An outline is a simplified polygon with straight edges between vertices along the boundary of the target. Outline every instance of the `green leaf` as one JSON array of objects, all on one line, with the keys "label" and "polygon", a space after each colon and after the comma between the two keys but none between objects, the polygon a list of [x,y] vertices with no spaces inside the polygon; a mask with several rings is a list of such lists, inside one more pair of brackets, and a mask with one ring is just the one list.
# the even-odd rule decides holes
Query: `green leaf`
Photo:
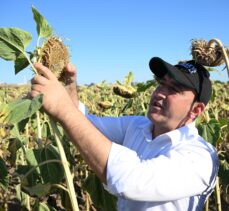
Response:
[{"label": "green leaf", "polygon": [[129,86],[131,86],[132,81],[133,83],[134,76],[132,72],[129,72],[127,76],[125,76],[124,81],[124,85]]},{"label": "green leaf", "polygon": [[219,119],[220,126],[223,127],[229,124],[229,119],[228,119],[223,118]]},{"label": "green leaf", "polygon": [[29,118],[27,118],[21,121],[17,124],[18,131],[22,132],[26,129],[25,128],[29,121]]},{"label": "green leaf", "polygon": [[6,191],[8,187],[9,183],[8,173],[6,165],[3,159],[0,157],[0,187],[4,190]]},{"label": "green leaf", "polygon": [[[26,158],[28,163],[33,166],[36,166],[41,163],[50,160],[60,160],[60,157],[57,148],[50,144],[43,148],[35,149],[30,149],[26,151]],[[42,180],[45,183],[55,184],[61,182],[64,176],[64,172],[62,164],[61,164],[57,162],[51,162],[40,166],[35,169],[39,173]]]},{"label": "green leaf", "polygon": [[30,195],[31,196],[41,197],[46,195],[49,194],[52,186],[49,184],[37,184],[37,185],[30,187],[25,187],[24,185],[23,190],[24,191]]},{"label": "green leaf", "polygon": [[[55,162],[44,165],[43,165],[40,167],[41,173],[42,178],[45,183],[51,183],[53,184],[61,182],[61,181],[64,177],[64,171],[63,166],[59,163],[53,163]],[[53,159],[60,160],[58,149],[52,145],[49,145],[45,147],[43,151],[41,151],[40,157],[42,161],[49,160]],[[52,176],[55,175],[55,177]]]},{"label": "green leaf", "polygon": [[220,162],[219,172],[218,174],[220,178],[222,184],[227,185],[229,184],[229,165],[226,161],[226,160]]},{"label": "green leaf", "polygon": [[34,205],[32,210],[35,211],[45,211],[56,210],[52,208],[50,210],[49,206],[44,203],[40,202],[37,200],[35,204],[36,205]]},{"label": "green leaf", "polygon": [[42,137],[47,137],[47,138],[51,137],[52,134],[50,126],[48,122],[46,121],[45,121],[42,126]]},{"label": "green leaf", "polygon": [[218,140],[220,136],[221,125],[220,124],[217,120],[213,119],[212,119],[207,123],[203,123],[198,125],[198,129],[200,136],[201,136],[207,141],[215,146],[216,146]]},{"label": "green leaf", "polygon": [[15,61],[15,74],[16,74],[29,65],[29,63],[25,49],[28,46],[32,39],[32,37],[30,33],[21,29],[17,28],[0,28],[0,57],[6,60],[13,61]]},{"label": "green leaf", "polygon": [[120,81],[116,80],[116,82],[118,85],[122,85],[122,83]]},{"label": "green leaf", "polygon": [[9,161],[11,164],[12,165],[16,165],[17,156],[17,152],[22,146],[22,144],[20,140],[16,138],[11,139],[9,140],[8,151],[10,152]]},{"label": "green leaf", "polygon": [[31,210],[30,205],[30,200],[31,200],[29,196],[27,195],[29,194],[27,194],[21,190],[21,184],[19,184],[14,187],[16,191],[16,198],[19,202],[20,200],[20,208],[21,206],[20,210],[22,211],[26,211]]},{"label": "green leaf", "polygon": [[133,99],[130,99],[123,108],[122,111],[123,114],[125,111],[133,106]]},{"label": "green leaf", "polygon": [[[8,105],[6,114],[5,119],[4,121],[8,123],[15,124],[31,116],[37,111],[41,108],[42,104],[42,95],[39,95],[37,96],[31,100],[32,99],[21,99],[16,101],[9,104]],[[21,112],[18,112],[19,111]]]},{"label": "green leaf", "polygon": [[137,86],[137,92],[145,92],[149,87],[150,89],[150,87],[155,85],[155,82],[153,80],[149,80],[147,81],[145,82],[147,83],[138,83]]},{"label": "green leaf", "polygon": [[96,175],[92,174],[90,174],[87,178],[84,184],[83,183],[83,188],[89,193],[92,200],[96,207],[101,208],[102,208],[102,210],[116,211],[116,197],[110,194],[104,189],[102,184]]},{"label": "green leaf", "polygon": [[13,138],[17,138],[18,140],[19,142],[20,140],[21,145],[23,145],[27,143],[29,137],[25,137],[24,135],[23,139],[20,133],[22,128],[21,129],[22,125],[23,124],[29,119],[24,119],[26,120],[23,120],[17,124],[14,124],[12,129],[11,129],[10,133]]},{"label": "green leaf", "polygon": [[64,172],[63,167],[61,163],[52,161],[47,163],[46,161],[53,160],[59,161],[60,159],[56,147],[55,147],[51,145],[45,146],[47,147],[36,149],[27,149],[26,152],[26,158],[28,165],[19,165],[17,170],[16,172],[20,175],[22,188],[29,194],[33,196],[37,190],[37,196],[43,194],[45,195],[47,190],[44,191],[46,192],[38,192],[40,191],[37,185],[43,183],[41,184],[47,185],[60,183],[63,180],[64,176]]},{"label": "green leaf", "polygon": [[68,211],[72,210],[71,199],[70,201],[69,193],[62,189],[59,189],[58,192],[61,198],[61,204],[65,209],[66,210],[70,210]]},{"label": "green leaf", "polygon": [[6,60],[9,60],[14,61],[18,58],[21,53],[25,54],[25,49],[28,45],[30,42],[32,38],[32,36],[27,32],[18,28],[0,28],[0,57]]},{"label": "green leaf", "polygon": [[51,36],[52,34],[52,29],[50,25],[49,25],[47,21],[37,10],[34,6],[32,6],[32,11],[34,16],[34,20],[35,20],[37,25],[36,29],[37,27],[37,32],[39,37],[43,37],[47,38]]},{"label": "green leaf", "polygon": [[19,176],[21,179],[21,186],[23,187],[32,186],[36,185],[36,184],[41,182],[41,180],[37,171],[35,170],[30,173],[27,177],[25,177],[23,176],[32,169],[33,169],[33,166],[31,165],[18,165],[18,167],[16,171]]},{"label": "green leaf", "polygon": [[29,65],[29,61],[28,60],[24,55],[24,53],[23,55],[22,53],[18,55],[15,61],[14,68],[15,66],[15,74],[16,74],[25,68]]},{"label": "green leaf", "polygon": [[201,123],[202,125],[202,117],[200,116],[198,116],[195,121],[195,126],[198,128]]},{"label": "green leaf", "polygon": [[7,124],[6,119],[10,112],[9,108],[9,104],[3,103],[1,104],[0,105],[0,123],[3,124]]}]

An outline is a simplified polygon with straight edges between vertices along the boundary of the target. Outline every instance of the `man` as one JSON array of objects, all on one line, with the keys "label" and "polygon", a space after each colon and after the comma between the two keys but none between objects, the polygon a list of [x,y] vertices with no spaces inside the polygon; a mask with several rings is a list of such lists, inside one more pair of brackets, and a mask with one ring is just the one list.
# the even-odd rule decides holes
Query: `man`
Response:
[{"label": "man", "polygon": [[[117,206],[118,210],[141,211],[145,210],[160,211],[191,211],[202,210],[207,198],[213,190],[218,169],[217,153],[213,147],[199,136],[194,121],[204,110],[211,96],[211,84],[208,73],[204,67],[194,61],[182,62],[174,66],[157,57],[150,59],[150,68],[160,83],[152,95],[149,105],[148,118],[143,116],[105,117],[99,117],[88,114],[82,114],[78,108],[78,99],[73,96],[76,92],[72,84],[68,87],[70,95],[49,70],[40,64],[34,64],[40,75],[33,78],[31,94],[34,97],[40,93],[44,94],[43,108],[58,121],[59,121],[72,141],[79,150],[86,161],[105,185],[106,189],[118,197]],[[66,71],[74,83],[75,70],[73,66],[67,65]]]}]

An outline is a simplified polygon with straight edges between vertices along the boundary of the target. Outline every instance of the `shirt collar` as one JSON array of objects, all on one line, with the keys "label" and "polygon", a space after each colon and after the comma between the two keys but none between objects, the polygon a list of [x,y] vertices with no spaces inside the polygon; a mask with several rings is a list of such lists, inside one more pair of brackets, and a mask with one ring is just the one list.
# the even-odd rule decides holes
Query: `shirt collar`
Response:
[{"label": "shirt collar", "polygon": [[198,136],[198,131],[196,127],[195,126],[195,121],[184,126],[174,130],[161,135],[162,136],[168,136],[170,139],[173,145],[177,143],[185,140],[186,141],[193,139],[196,136]]},{"label": "shirt collar", "polygon": [[198,136],[198,131],[196,127],[195,126],[195,122],[192,122],[184,126],[166,133],[160,135],[153,139],[152,137],[152,133],[153,123],[149,120],[148,122],[139,126],[142,130],[144,137],[145,135],[145,140],[148,142],[154,141],[158,139],[161,140],[166,138],[167,139],[169,138],[173,145],[174,144],[180,142],[180,141],[193,139],[194,136]]},{"label": "shirt collar", "polygon": [[152,137],[152,131],[153,125],[152,121],[151,121],[148,119],[149,120],[144,123],[138,126],[139,128],[142,132],[145,138],[145,141],[150,142],[153,140]]}]

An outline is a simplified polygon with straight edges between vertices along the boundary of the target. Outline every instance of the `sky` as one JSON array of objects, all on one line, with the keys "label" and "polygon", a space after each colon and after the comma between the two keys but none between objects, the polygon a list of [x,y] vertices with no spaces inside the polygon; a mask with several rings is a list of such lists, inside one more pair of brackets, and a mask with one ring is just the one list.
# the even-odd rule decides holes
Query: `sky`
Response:
[{"label": "sky", "polygon": [[[149,0],[51,0],[47,1],[43,0],[1,0],[0,27],[18,27],[31,33],[33,39],[27,49],[31,51],[35,48],[37,37],[36,26],[31,9],[32,5],[46,18],[49,24],[53,27],[55,35],[60,36],[65,43],[69,48],[71,57],[70,59],[77,69],[77,80],[79,85],[95,83],[99,83],[103,81],[113,83],[118,80],[122,82],[125,76],[131,71],[134,75],[134,82],[144,82],[152,79],[152,74],[149,68],[149,60],[155,56],[160,57],[171,64],[175,64],[181,60],[193,59],[190,53],[192,39],[204,39],[209,41],[214,38],[220,39],[224,46],[229,46],[229,29],[228,25],[229,15],[229,0],[223,0]],[[30,68],[24,70],[15,75],[13,62],[4,60],[0,58],[0,83],[26,83],[34,76]],[[211,73],[211,79],[214,80],[228,81],[228,75],[224,65],[216,68],[219,71]]]}]

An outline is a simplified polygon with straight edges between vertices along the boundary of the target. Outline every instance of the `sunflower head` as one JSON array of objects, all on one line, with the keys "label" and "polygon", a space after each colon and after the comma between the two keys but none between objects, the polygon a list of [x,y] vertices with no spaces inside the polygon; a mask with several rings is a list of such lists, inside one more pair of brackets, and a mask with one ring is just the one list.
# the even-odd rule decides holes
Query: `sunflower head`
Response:
[{"label": "sunflower head", "polygon": [[113,87],[113,91],[115,94],[120,96],[124,98],[132,98],[136,96],[136,91],[133,87],[129,86],[127,86],[116,84],[118,85],[114,85]]},{"label": "sunflower head", "polygon": [[40,53],[41,57],[40,60],[42,64],[50,69],[55,75],[58,79],[60,79],[63,73],[64,68],[69,62],[69,54],[68,49],[61,40],[60,38],[54,37],[50,37],[41,49]]},{"label": "sunflower head", "polygon": [[[209,44],[209,42],[205,40],[192,40],[191,49],[191,53],[192,55],[194,60],[203,65],[211,67],[218,66],[224,63],[224,58],[223,53],[221,47],[217,44]],[[226,51],[229,56],[229,51],[227,48]]]}]

